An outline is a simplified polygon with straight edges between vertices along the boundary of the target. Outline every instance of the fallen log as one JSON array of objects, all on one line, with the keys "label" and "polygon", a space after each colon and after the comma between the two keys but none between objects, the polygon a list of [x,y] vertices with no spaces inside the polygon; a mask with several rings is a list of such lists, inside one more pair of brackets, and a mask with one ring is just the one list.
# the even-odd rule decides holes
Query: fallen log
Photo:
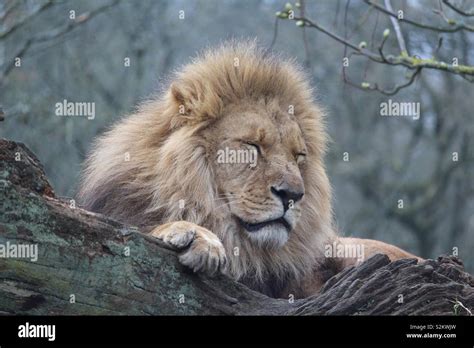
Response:
[{"label": "fallen log", "polygon": [[[318,294],[302,300],[273,299],[253,291],[224,276],[209,278],[194,273],[179,264],[175,252],[131,226],[126,226],[102,215],[89,212],[75,206],[74,202],[56,197],[40,163],[34,154],[23,144],[0,139],[0,247],[0,305],[0,314],[50,315],[219,315],[469,315],[474,305],[474,278],[463,270],[462,262],[455,257],[446,256],[420,263],[409,259],[392,262],[384,255],[376,255],[357,267],[350,267],[330,279]],[[17,250],[20,245],[37,246],[37,255],[20,258]]]}]

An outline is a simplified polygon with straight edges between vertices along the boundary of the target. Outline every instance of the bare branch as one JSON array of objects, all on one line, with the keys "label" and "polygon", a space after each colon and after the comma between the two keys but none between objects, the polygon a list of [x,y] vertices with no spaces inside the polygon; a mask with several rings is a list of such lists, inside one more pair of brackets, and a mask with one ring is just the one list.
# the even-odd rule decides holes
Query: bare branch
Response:
[{"label": "bare branch", "polygon": [[312,27],[324,33],[335,40],[351,48],[359,54],[365,56],[373,61],[380,63],[391,65],[401,65],[411,69],[426,68],[446,71],[460,75],[470,75],[474,76],[474,66],[449,64],[445,62],[434,60],[436,59],[425,59],[417,57],[403,55],[393,56],[395,55],[390,55],[383,57],[365,48],[360,47],[336,34],[308,18],[296,17],[292,20],[304,22],[306,26]]},{"label": "bare branch", "polygon": [[[413,84],[417,76],[421,73],[422,68],[417,69],[408,77],[406,82],[401,84],[397,85],[390,89],[386,89],[381,87],[376,83],[370,83],[366,82],[360,83],[356,83],[348,79],[346,72],[346,67],[343,67],[343,81],[349,85],[358,89],[366,91],[376,91],[388,96],[396,95],[400,90],[409,86]],[[380,46],[383,47],[383,45]]]},{"label": "bare branch", "polygon": [[462,10],[459,8],[455,6],[448,0],[442,0],[444,4],[450,8],[454,11],[463,16],[469,17],[473,17],[474,15],[474,9],[471,9],[467,11]]},{"label": "bare branch", "polygon": [[82,24],[87,22],[99,14],[103,12],[116,5],[119,0],[113,0],[113,1],[105,5],[88,12],[86,12],[80,15],[74,20],[69,21],[67,24],[61,27],[36,36],[29,39],[25,41],[21,48],[16,52],[9,64],[6,65],[3,72],[0,76],[0,81],[11,72],[15,65],[15,58],[23,56],[30,48],[34,44],[46,42],[61,37],[70,32]]},{"label": "bare branch", "polygon": [[24,25],[29,20],[34,16],[37,15],[53,5],[53,1],[48,1],[40,6],[40,7],[31,13],[24,17],[19,21],[4,31],[0,32],[0,39],[4,39],[15,32],[18,29]]},{"label": "bare branch", "polygon": [[[400,26],[397,19],[393,17],[390,17],[391,22],[395,32],[399,46],[401,54],[402,55],[408,55],[408,51],[405,42]],[[390,12],[393,12],[393,9],[390,0],[384,0],[385,6]]]},{"label": "bare branch", "polygon": [[267,52],[271,51],[273,48],[277,38],[278,34],[278,23],[279,19],[278,16],[275,20],[274,29],[272,40],[267,50]]},{"label": "bare branch", "polygon": [[[407,19],[405,15],[402,21],[417,27],[438,32],[455,32],[463,30],[468,30],[466,31],[474,32],[474,27],[466,24],[462,22],[458,22],[454,20],[450,20],[450,27],[437,27],[426,24],[420,23],[414,20],[408,18]],[[367,4],[374,7],[385,14],[397,19],[398,21],[398,15],[392,11],[390,11],[384,7],[376,3],[371,0],[364,0]]]},{"label": "bare branch", "polygon": [[[470,82],[474,82],[474,66],[465,65],[461,65],[456,62],[452,64],[437,60],[436,58],[422,58],[418,56],[410,56],[403,35],[397,15],[394,13],[390,0],[384,0],[386,8],[375,3],[370,0],[363,0],[370,5],[369,10],[377,9],[377,14],[381,12],[390,15],[390,19],[395,32],[400,50],[400,54],[396,55],[385,54],[383,51],[390,32],[387,28],[384,32],[382,41],[378,48],[378,52],[374,52],[375,27],[372,33],[372,41],[369,47],[364,41],[357,45],[349,39],[351,35],[347,35],[347,15],[349,4],[349,0],[346,1],[344,20],[344,37],[325,27],[318,22],[305,16],[304,7],[300,17],[294,17],[290,16],[291,5],[288,5],[284,11],[276,13],[278,18],[289,19],[296,21],[297,26],[304,28],[308,27],[313,28],[325,34],[334,40],[344,45],[344,57],[355,55],[363,56],[376,63],[392,66],[402,66],[414,71],[407,78],[405,82],[395,86],[390,89],[381,88],[377,83],[370,83],[365,81],[361,83],[355,83],[350,81],[346,75],[346,67],[343,65],[342,72],[344,82],[359,89],[371,91],[377,91],[386,95],[394,95],[402,89],[412,85],[423,69],[432,69],[444,71],[458,75]],[[440,48],[442,43],[442,38],[440,38],[435,53],[436,54]],[[347,52],[349,48],[353,50],[348,56]],[[362,16],[362,23],[366,20],[365,16]],[[403,19],[409,23],[410,20]],[[307,49],[305,41],[305,49]]]},{"label": "bare branch", "polygon": [[357,45],[334,33],[317,23],[307,18],[300,17],[296,17],[292,20],[299,21],[303,21],[305,24],[305,26],[309,26],[319,30],[320,31],[325,34],[337,41],[351,48],[360,54],[365,56],[377,62],[381,62],[381,57],[375,53],[365,48],[362,48]]},{"label": "bare branch", "polygon": [[[302,31],[302,37],[304,45],[306,61],[306,66],[310,67],[310,61],[309,48],[308,41],[306,33],[306,30],[303,26]],[[305,2],[304,0],[300,0],[300,15],[301,17],[305,17]]]}]

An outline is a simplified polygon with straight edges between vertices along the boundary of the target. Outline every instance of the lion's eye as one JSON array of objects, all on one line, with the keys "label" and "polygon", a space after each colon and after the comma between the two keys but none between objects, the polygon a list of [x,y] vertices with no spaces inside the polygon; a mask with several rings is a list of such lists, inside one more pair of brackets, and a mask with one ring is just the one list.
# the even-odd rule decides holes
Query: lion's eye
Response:
[{"label": "lion's eye", "polygon": [[306,154],[304,153],[300,153],[296,155],[296,161],[298,165],[304,163],[304,162],[306,159]]},{"label": "lion's eye", "polygon": [[257,153],[261,154],[261,151],[260,146],[254,143],[250,142],[246,142],[246,144],[254,148],[256,148],[254,149],[258,152]]}]

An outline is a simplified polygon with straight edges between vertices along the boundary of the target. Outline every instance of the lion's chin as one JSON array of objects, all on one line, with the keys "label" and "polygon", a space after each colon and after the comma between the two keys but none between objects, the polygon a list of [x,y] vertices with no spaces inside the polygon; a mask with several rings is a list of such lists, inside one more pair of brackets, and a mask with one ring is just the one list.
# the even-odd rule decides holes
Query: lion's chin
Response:
[{"label": "lion's chin", "polygon": [[256,245],[261,248],[270,249],[278,249],[284,246],[287,242],[289,238],[289,234],[287,229],[285,226],[278,224],[273,224],[261,228],[256,231],[250,232],[244,229],[244,231],[252,243]]}]

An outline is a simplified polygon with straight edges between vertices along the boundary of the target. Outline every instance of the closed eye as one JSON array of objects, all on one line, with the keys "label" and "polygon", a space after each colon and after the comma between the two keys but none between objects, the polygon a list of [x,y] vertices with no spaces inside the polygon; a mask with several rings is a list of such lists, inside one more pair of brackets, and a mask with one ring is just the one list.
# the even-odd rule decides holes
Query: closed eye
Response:
[{"label": "closed eye", "polygon": [[296,156],[296,161],[298,165],[304,163],[306,159],[306,153],[298,153]]},{"label": "closed eye", "polygon": [[255,148],[259,155],[260,153],[261,155],[261,150],[260,146],[254,143],[250,142],[246,142],[246,144],[250,146]]}]

